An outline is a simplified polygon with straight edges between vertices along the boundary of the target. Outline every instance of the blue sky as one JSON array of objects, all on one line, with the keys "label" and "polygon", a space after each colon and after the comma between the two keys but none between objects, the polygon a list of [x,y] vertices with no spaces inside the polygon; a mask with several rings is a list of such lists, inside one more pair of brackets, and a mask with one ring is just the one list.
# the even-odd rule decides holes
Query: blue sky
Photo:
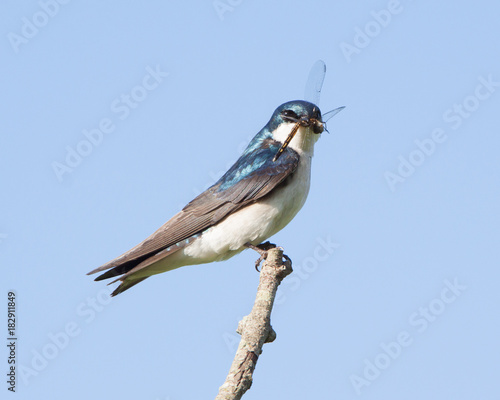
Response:
[{"label": "blue sky", "polygon": [[[16,294],[17,399],[181,399],[214,398],[229,369],[237,342],[236,325],[252,306],[259,277],[253,267],[256,253],[247,251],[226,262],[183,268],[151,278],[111,301],[108,287],[84,274],[143,240],[225,171],[281,103],[302,97],[309,70],[317,59],[324,59],[328,69],[319,106],[325,112],[343,104],[347,108],[328,122],[329,131],[317,142],[308,201],[293,222],[273,238],[293,260],[295,272],[283,282],[271,320],[278,340],[264,346],[247,399],[348,399],[497,398],[500,325],[498,321],[499,166],[500,57],[497,3],[460,1],[285,2],[243,1],[145,2],[45,1],[3,2],[0,14],[3,38],[0,42],[4,132],[0,154],[2,189],[0,228],[3,310],[7,309],[9,290]],[[8,372],[8,348],[4,348],[1,371]],[[4,337],[8,344],[4,311]]]}]

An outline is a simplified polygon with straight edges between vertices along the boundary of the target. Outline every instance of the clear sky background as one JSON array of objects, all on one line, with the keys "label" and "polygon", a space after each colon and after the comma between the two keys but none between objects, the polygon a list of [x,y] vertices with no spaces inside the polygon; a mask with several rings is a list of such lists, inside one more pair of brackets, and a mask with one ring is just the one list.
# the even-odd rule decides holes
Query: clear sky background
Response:
[{"label": "clear sky background", "polygon": [[[278,340],[264,346],[247,399],[498,399],[500,336],[499,244],[500,132],[500,7],[496,1],[294,1],[264,1],[120,2],[43,0],[5,3],[0,6],[2,126],[0,169],[2,186],[0,229],[2,336],[7,344],[7,292],[15,291],[17,308],[17,399],[213,399],[228,372],[237,342],[236,323],[251,310],[259,277],[253,267],[256,254],[248,250],[226,262],[183,268],[151,278],[111,301],[107,285],[84,274],[140,242],[222,174],[282,102],[302,98],[308,73],[315,60],[324,59],[328,69],[320,104],[324,112],[345,104],[346,109],[327,124],[330,131],[316,144],[311,190],[306,205],[291,224],[273,238],[293,260],[295,272],[284,282],[271,320]],[[6,379],[8,350],[5,346],[0,361],[3,383]],[[1,384],[2,399],[7,391],[7,382]]]}]

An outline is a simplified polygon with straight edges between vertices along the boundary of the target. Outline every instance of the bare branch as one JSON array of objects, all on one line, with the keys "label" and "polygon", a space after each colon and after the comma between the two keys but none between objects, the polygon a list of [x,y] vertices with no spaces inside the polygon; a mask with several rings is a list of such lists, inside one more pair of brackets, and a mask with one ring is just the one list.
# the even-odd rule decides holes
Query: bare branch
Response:
[{"label": "bare branch", "polygon": [[[270,317],[277,289],[282,280],[292,272],[291,260],[284,255],[280,247],[269,249],[267,258],[262,267],[260,274],[260,280],[254,305],[250,314],[240,321],[237,332],[241,335],[241,340],[231,367],[225,382],[220,388],[216,400],[239,400],[251,386],[253,373],[264,343],[275,341],[276,335],[270,324]],[[284,257],[286,261],[282,262]]]}]

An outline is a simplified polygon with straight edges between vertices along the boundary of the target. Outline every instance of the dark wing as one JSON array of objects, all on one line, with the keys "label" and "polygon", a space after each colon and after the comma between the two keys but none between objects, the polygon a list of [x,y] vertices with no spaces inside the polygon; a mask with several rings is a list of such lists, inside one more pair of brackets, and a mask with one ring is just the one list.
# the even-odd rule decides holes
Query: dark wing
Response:
[{"label": "dark wing", "polygon": [[[199,233],[216,224],[230,214],[243,207],[268,194],[296,170],[299,162],[299,155],[292,149],[288,148],[276,162],[271,161],[282,144],[271,139],[265,139],[258,148],[241,157],[236,162],[217,183],[198,196],[181,211],[141,243],[117,258],[88,273],[90,274],[114,268],[95,279],[100,280],[123,274],[157,254]],[[165,256],[173,252],[166,250]]]}]

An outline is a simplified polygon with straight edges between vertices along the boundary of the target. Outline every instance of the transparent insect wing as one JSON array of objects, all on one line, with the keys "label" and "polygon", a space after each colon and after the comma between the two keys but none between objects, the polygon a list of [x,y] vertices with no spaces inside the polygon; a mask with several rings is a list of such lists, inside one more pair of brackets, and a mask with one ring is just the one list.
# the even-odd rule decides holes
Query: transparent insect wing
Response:
[{"label": "transparent insect wing", "polygon": [[318,106],[319,106],[320,96],[322,88],[326,73],[326,65],[323,60],[319,60],[314,63],[309,73],[308,79],[305,88],[305,92],[304,99]]},{"label": "transparent insect wing", "polygon": [[322,115],[322,122],[325,123],[330,119],[341,111],[345,108],[345,106],[341,106]]}]

